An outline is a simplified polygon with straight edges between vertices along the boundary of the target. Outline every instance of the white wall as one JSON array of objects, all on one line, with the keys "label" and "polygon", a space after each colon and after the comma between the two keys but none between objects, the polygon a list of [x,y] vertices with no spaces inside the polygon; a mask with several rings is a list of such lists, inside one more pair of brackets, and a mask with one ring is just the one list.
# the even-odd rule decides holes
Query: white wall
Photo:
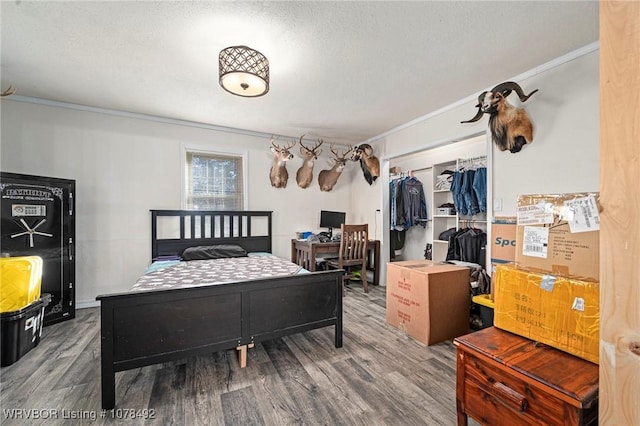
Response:
[{"label": "white wall", "polygon": [[[76,180],[77,217],[76,298],[79,306],[94,302],[97,295],[128,290],[150,262],[150,209],[181,209],[181,144],[195,145],[216,150],[234,149],[248,151],[248,172],[249,210],[273,210],[273,253],[286,258],[290,257],[290,241],[298,230],[318,230],[320,209],[348,211],[351,194],[351,179],[359,178],[359,164],[351,162],[334,189],[329,193],[320,192],[316,182],[308,190],[297,187],[294,174],[303,161],[297,156],[288,166],[289,182],[286,189],[271,188],[269,177],[272,158],[268,135],[239,134],[169,122],[154,121],[135,115],[124,116],[7,99],[2,100],[1,121],[2,126],[0,167],[2,171],[72,179]],[[315,177],[320,169],[329,168],[328,147],[324,147],[323,154],[316,164]],[[352,220],[349,212],[346,220]]]},{"label": "white wall", "polygon": [[516,154],[494,150],[493,161],[493,196],[503,200],[503,209],[495,215],[515,215],[517,195],[537,193],[564,193],[588,191],[598,192],[599,187],[599,50],[523,81],[523,88],[540,90],[524,104],[534,124],[534,142]]},{"label": "white wall", "polygon": [[[183,143],[221,149],[228,146],[249,151],[249,209],[274,211],[274,253],[287,258],[290,254],[289,241],[298,230],[318,230],[319,209],[347,211],[347,222],[369,223],[371,235],[382,240],[384,265],[389,257],[382,225],[388,218],[387,183],[382,177],[369,187],[356,163],[351,163],[332,192],[322,194],[316,186],[305,190],[298,188],[293,179],[301,160],[296,157],[289,168],[290,180],[287,189],[271,188],[268,177],[271,160],[268,138],[167,122],[150,121],[136,116],[121,116],[7,99],[2,100],[1,121],[2,126],[0,167],[3,171],[75,179],[77,186],[77,300],[79,305],[93,301],[96,295],[127,290],[148,264],[150,256],[149,209],[180,209],[180,148]],[[598,102],[598,50],[591,51],[568,62],[552,66],[544,64],[528,76],[517,80],[526,91],[540,89],[525,105],[535,125],[534,142],[516,154],[492,150],[490,167],[493,197],[503,199],[503,209],[495,215],[514,215],[516,195],[524,193],[548,193],[598,190]],[[474,99],[389,133],[382,139],[370,142],[381,160],[382,174],[387,177],[390,159],[436,147],[486,132],[487,118],[472,124],[459,124],[475,114]],[[315,172],[329,165],[326,148]]]},{"label": "white wall", "polygon": [[[488,188],[493,198],[487,200],[493,205],[493,199],[502,200],[502,210],[492,212],[498,216],[515,215],[517,195],[529,193],[550,193],[588,191],[599,191],[599,83],[598,79],[599,51],[596,46],[554,61],[515,79],[527,93],[535,89],[540,89],[524,105],[534,123],[534,142],[515,154],[498,151],[494,145],[489,153],[488,171],[491,175],[492,187]],[[471,98],[466,102],[458,103],[397,129],[392,129],[381,139],[370,142],[380,154],[383,164],[383,171],[388,174],[389,160],[402,156],[449,144],[487,131],[487,117],[475,123],[461,124],[475,115],[475,99]],[[356,216],[377,208],[383,209],[383,222],[389,221],[386,200],[388,190],[384,184],[377,186],[378,194],[367,193],[368,202],[352,203],[353,211]],[[508,100],[515,105],[521,105],[513,94]],[[383,249],[384,260],[388,261],[388,249]],[[386,235],[382,233],[381,237],[384,248]],[[478,88],[477,94],[488,88]]]}]

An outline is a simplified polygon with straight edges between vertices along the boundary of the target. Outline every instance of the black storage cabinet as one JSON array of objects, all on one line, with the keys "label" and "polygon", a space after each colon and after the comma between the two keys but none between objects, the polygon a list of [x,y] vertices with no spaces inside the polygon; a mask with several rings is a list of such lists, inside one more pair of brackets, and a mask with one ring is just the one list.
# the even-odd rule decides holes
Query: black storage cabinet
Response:
[{"label": "black storage cabinet", "polygon": [[5,256],[40,256],[43,260],[43,271],[41,293],[51,294],[51,300],[45,310],[43,325],[46,326],[75,317],[75,255],[74,251],[75,237],[75,180],[0,172],[1,212],[1,226],[0,255]]}]

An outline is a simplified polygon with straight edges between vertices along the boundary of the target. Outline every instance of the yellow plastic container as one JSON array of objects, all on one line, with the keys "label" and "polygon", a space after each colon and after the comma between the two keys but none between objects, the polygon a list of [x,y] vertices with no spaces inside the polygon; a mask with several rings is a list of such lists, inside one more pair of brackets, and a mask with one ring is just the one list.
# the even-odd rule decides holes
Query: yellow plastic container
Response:
[{"label": "yellow plastic container", "polygon": [[22,309],[40,298],[41,290],[42,272],[43,262],[41,257],[37,256],[26,256],[22,257],[14,257],[0,258],[0,313],[16,311]]},{"label": "yellow plastic container", "polygon": [[493,326],[494,318],[494,303],[491,299],[491,294],[481,294],[472,297],[472,303],[479,305],[480,317],[482,321],[482,328],[485,328]]}]

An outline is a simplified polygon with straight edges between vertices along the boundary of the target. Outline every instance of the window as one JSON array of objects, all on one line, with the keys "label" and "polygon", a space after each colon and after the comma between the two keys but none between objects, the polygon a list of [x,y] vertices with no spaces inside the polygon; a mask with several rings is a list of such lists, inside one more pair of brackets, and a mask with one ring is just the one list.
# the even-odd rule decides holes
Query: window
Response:
[{"label": "window", "polygon": [[209,152],[203,151],[197,151],[185,148],[185,208],[196,210],[243,210],[245,206],[245,154]]}]

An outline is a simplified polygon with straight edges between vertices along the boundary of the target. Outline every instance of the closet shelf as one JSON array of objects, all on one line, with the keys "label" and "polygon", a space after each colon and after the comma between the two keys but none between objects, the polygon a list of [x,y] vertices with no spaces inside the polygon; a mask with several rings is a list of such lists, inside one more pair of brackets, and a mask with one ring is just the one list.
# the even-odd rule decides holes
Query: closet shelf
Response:
[{"label": "closet shelf", "polygon": [[455,218],[458,216],[454,215],[433,215],[433,217],[442,218]]}]

